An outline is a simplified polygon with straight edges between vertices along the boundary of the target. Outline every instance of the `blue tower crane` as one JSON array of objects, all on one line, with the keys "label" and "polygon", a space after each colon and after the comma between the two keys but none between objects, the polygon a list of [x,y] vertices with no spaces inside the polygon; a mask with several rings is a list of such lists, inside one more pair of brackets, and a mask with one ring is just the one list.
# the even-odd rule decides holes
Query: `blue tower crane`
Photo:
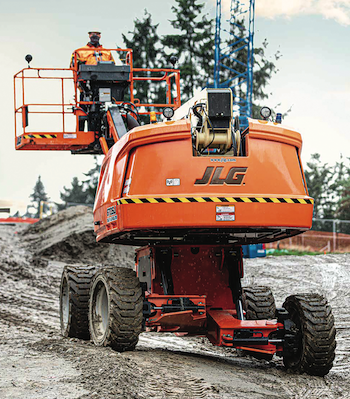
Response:
[{"label": "blue tower crane", "polygon": [[214,72],[214,88],[228,87],[232,89],[234,98],[234,113],[239,115],[241,128],[245,129],[248,125],[247,117],[252,117],[253,74],[254,54],[253,40],[254,36],[254,26],[255,0],[249,0],[249,6],[245,6],[241,0],[231,0],[230,11],[230,17],[227,22],[229,24],[222,23],[222,0],[217,0],[216,5],[215,55]]}]

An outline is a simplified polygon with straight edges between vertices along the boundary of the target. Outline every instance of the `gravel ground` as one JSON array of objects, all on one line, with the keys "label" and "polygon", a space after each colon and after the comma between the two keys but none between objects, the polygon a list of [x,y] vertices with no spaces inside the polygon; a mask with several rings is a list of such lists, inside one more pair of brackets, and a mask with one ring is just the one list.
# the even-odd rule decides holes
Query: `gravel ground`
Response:
[{"label": "gravel ground", "polygon": [[337,347],[335,365],[325,378],[287,373],[280,359],[275,358],[270,362],[239,356],[235,350],[214,347],[203,337],[177,337],[171,334],[142,333],[135,352],[118,353],[108,348],[97,348],[91,342],[62,338],[59,333],[58,292],[60,276],[65,263],[87,262],[96,264],[117,262],[130,267],[133,263],[133,248],[96,244],[93,236],[91,209],[77,206],[29,227],[0,225],[0,398],[166,398],[350,398],[349,294],[350,288],[350,254],[334,255],[272,257],[246,260],[244,285],[255,283],[270,286],[275,294],[277,305],[281,306],[285,298],[290,294],[314,291],[326,295],[333,309],[337,330]]}]

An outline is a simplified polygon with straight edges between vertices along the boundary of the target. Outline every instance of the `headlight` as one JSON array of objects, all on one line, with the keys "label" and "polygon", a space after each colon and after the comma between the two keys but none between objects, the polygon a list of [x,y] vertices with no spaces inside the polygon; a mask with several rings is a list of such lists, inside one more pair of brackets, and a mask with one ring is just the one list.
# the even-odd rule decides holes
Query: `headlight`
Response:
[{"label": "headlight", "polygon": [[167,107],[165,107],[162,112],[163,116],[168,120],[169,120],[173,117],[174,113],[174,112],[173,108]]},{"label": "headlight", "polygon": [[260,115],[261,115],[263,119],[267,120],[271,115],[271,109],[265,106],[266,107],[262,107],[260,111]]}]

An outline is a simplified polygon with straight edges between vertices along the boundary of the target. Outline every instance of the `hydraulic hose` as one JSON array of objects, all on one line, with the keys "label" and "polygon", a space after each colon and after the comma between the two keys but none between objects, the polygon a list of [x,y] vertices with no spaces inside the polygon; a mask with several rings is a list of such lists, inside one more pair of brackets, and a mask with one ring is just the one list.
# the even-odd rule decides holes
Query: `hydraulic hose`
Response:
[{"label": "hydraulic hose", "polygon": [[198,126],[202,126],[203,122],[203,118],[201,114],[198,112],[197,108],[203,108],[201,107],[205,105],[204,103],[199,103],[192,107],[192,109],[194,114],[199,120],[197,126],[198,128]]}]

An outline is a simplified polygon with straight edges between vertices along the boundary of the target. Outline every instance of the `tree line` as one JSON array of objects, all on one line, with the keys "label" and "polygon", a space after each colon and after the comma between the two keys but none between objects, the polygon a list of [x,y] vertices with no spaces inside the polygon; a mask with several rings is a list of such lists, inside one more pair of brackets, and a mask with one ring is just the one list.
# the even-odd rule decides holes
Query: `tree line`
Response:
[{"label": "tree line", "polygon": [[[166,68],[172,67],[170,60],[173,55],[179,60],[177,66],[180,70],[182,103],[186,101],[193,96],[196,90],[213,85],[214,63],[215,20],[204,13],[204,5],[196,0],[176,0],[172,7],[173,17],[170,21],[174,33],[160,36],[158,32],[159,23],[154,23],[151,14],[145,9],[143,19],[135,19],[133,30],[122,36],[124,46],[133,49],[133,63],[135,68]],[[269,80],[277,71],[275,64],[266,55],[266,49],[268,45],[266,38],[261,47],[254,47],[253,117],[257,117],[259,112],[258,103],[268,98],[266,90]],[[146,81],[140,81],[136,85],[137,96],[145,102],[163,103],[165,96],[165,87],[156,88]],[[226,67],[221,69],[221,81],[227,81],[230,77],[230,68],[242,73],[245,67],[247,56],[247,48],[242,48],[236,54],[237,62],[228,57],[221,62]],[[232,36],[237,41],[247,35],[246,29],[242,28],[243,20],[236,20],[230,27],[230,35],[222,41],[222,48],[229,48],[231,53],[241,47],[242,43],[233,46]],[[235,98],[246,98],[239,85],[233,92]],[[245,79],[242,75],[239,79],[240,82]],[[275,54],[276,61],[281,55]]]},{"label": "tree line", "polygon": [[29,198],[31,199],[31,204],[27,206],[27,211],[24,217],[31,217],[40,218],[40,209],[44,214],[48,212],[50,203],[56,207],[58,211],[62,210],[70,206],[85,205],[93,206],[99,178],[100,168],[100,164],[96,155],[94,158],[95,164],[88,172],[84,174],[86,178],[81,183],[77,177],[73,177],[70,187],[64,187],[60,194],[61,203],[53,203],[46,192],[44,184],[40,175],[38,178],[33,189],[33,191]]},{"label": "tree line", "polygon": [[[341,156],[339,160],[333,166],[323,162],[319,153],[311,155],[311,160],[306,163],[305,175],[310,196],[315,199],[313,217],[316,219],[329,219],[350,220],[350,158],[345,159]],[[321,222],[316,220],[313,224],[313,230],[324,231],[332,231],[333,226],[331,222]],[[338,232],[350,234],[350,225],[340,223],[338,227]]]}]

